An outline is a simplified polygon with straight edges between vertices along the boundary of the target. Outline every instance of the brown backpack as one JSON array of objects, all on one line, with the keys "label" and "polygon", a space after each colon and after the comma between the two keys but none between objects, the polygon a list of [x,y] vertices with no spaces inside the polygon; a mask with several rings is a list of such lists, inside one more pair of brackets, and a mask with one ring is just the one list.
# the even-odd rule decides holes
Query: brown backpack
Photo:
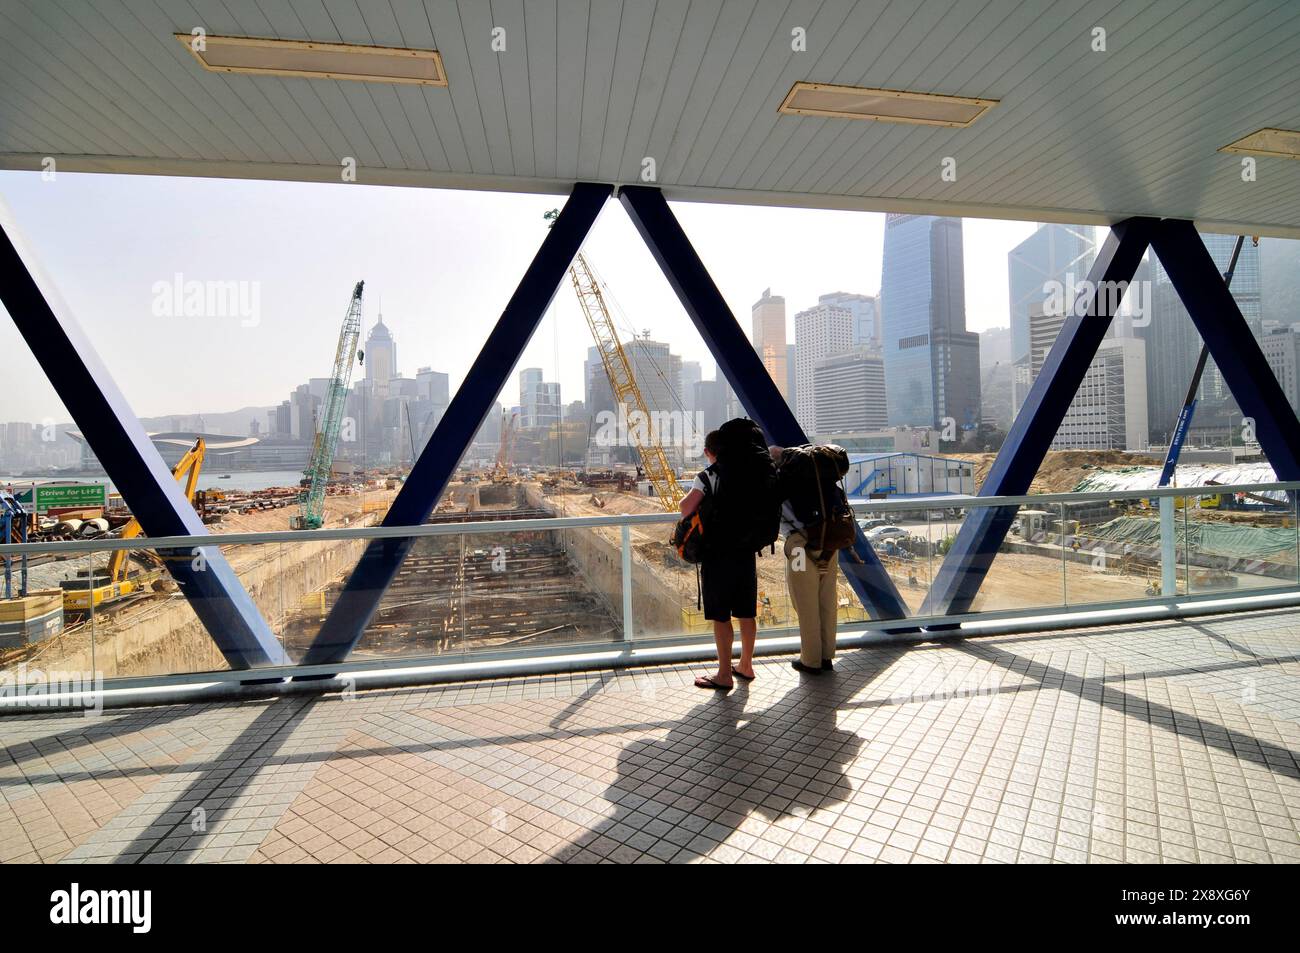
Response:
[{"label": "brown backpack", "polygon": [[796,519],[803,525],[809,548],[826,554],[852,547],[856,538],[856,523],[845,493],[839,482],[849,469],[848,453],[838,446],[829,444],[822,446],[806,446],[787,448],[782,455],[779,478],[782,497],[789,501]]}]

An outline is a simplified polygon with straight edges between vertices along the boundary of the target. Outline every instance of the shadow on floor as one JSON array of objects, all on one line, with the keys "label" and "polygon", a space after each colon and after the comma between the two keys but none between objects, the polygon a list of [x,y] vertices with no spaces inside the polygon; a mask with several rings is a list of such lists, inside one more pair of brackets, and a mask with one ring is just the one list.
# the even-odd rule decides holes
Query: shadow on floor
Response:
[{"label": "shadow on floor", "polygon": [[614,814],[553,855],[556,862],[591,861],[606,856],[627,861],[643,853],[662,859],[685,860],[714,849],[755,813],[771,822],[849,798],[853,790],[846,772],[862,744],[854,733],[837,728],[836,693],[801,684],[765,708],[749,711],[750,697],[744,689],[722,696],[712,696],[686,713],[663,738],[629,743],[618,757],[617,778],[604,795],[615,806]]}]

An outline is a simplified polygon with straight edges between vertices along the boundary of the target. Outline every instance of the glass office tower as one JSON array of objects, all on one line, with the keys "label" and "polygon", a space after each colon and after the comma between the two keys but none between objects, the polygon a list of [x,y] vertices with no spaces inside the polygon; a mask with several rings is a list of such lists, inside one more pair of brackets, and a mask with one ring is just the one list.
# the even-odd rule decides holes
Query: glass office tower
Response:
[{"label": "glass office tower", "polygon": [[965,328],[962,231],[960,219],[890,213],[886,220],[881,291],[881,303],[888,420],[890,425],[945,428],[949,418],[962,430],[973,430],[980,422],[979,375],[979,337]]}]

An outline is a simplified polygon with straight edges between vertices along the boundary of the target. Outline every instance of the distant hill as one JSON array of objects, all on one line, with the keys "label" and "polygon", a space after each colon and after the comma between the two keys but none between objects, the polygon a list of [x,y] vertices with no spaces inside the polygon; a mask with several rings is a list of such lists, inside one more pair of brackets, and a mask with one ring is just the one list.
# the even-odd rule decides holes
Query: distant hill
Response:
[{"label": "distant hill", "polygon": [[203,429],[207,432],[236,436],[245,436],[249,435],[250,421],[256,419],[260,425],[260,434],[265,435],[267,431],[267,413],[274,408],[250,406],[228,412],[205,413],[201,415],[183,414],[141,418],[141,422],[146,430],[153,432],[164,431],[198,429],[198,418],[201,416]]}]

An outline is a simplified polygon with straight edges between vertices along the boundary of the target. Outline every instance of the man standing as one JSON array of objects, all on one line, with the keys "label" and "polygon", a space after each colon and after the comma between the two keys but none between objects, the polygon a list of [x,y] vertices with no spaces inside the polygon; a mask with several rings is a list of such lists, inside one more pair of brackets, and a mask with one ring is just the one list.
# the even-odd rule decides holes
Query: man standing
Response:
[{"label": "man standing", "polygon": [[787,585],[800,627],[801,657],[791,663],[796,670],[810,674],[832,671],[836,647],[837,616],[838,550],[852,543],[852,513],[837,482],[847,470],[847,454],[837,446],[784,448],[774,446],[768,449],[778,467],[778,489],[781,500],[781,529],[783,535]]},{"label": "man standing", "polygon": [[[733,675],[748,682],[754,678],[753,658],[756,636],[757,580],[755,552],[727,539],[709,539],[709,530],[706,526],[706,538],[709,542],[700,565],[704,617],[712,623],[718,658],[718,669],[714,675],[696,678],[695,687],[725,690],[733,687]],[[703,452],[710,465],[697,475],[690,491],[681,501],[680,510],[683,516],[691,516],[708,497],[716,500],[729,490],[722,486],[718,464],[718,456],[722,443],[722,434],[716,430],[706,435]],[[733,615],[739,622],[741,637],[741,659],[733,667],[732,658],[734,644]]]}]

